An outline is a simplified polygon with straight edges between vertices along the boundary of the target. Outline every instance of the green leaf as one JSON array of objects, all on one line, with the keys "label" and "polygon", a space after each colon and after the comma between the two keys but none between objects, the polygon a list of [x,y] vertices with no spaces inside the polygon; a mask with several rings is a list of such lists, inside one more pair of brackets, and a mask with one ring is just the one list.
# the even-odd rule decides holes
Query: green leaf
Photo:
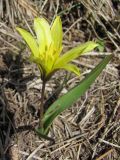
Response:
[{"label": "green leaf", "polygon": [[88,74],[85,79],[82,80],[77,86],[72,89],[66,94],[61,97],[50,106],[44,115],[43,119],[44,129],[44,134],[47,134],[52,123],[55,118],[62,112],[66,109],[67,109],[79,98],[88,90],[91,84],[92,84],[102,71],[110,60],[111,60],[112,56],[113,55],[108,55],[110,56],[107,56],[91,71],[92,72]]},{"label": "green leaf", "polygon": [[90,41],[88,42],[87,42],[81,45],[70,50],[61,56],[57,61],[55,65],[55,68],[58,68],[64,64],[68,63],[72,60],[78,57],[82,54],[88,52],[92,50],[99,45],[94,42]]}]

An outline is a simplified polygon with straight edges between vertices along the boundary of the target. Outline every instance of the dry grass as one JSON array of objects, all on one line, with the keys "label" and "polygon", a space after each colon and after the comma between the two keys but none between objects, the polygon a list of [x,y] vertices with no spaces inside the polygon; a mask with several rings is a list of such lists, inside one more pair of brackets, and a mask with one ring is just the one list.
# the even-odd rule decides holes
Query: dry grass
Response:
[{"label": "dry grass", "polygon": [[[81,0],[73,1],[61,0],[41,1],[33,0],[34,1],[23,0],[19,1],[15,0],[1,0],[0,4],[0,84],[0,152],[1,160],[5,160],[7,158],[14,160],[28,160],[32,159],[45,160],[51,159],[56,160],[105,160],[118,160],[120,157],[120,70],[120,46],[120,36],[119,3],[113,0],[85,1]],[[18,26],[26,27],[32,34],[32,25],[33,17],[38,16],[45,16],[51,22],[58,13],[61,17],[63,22],[64,38],[64,50],[71,48],[82,42],[89,40],[104,40],[105,44],[105,51],[100,53],[98,52],[92,52],[74,61],[81,69],[81,77],[75,77],[73,74],[60,94],[64,94],[71,88],[77,84],[83,78],[95,67],[104,56],[113,53],[115,55],[111,62],[102,73],[86,94],[68,110],[64,111],[61,115],[57,117],[52,126],[49,136],[55,139],[55,143],[39,138],[32,129],[38,124],[38,117],[37,113],[39,109],[40,101],[41,81],[39,77],[39,72],[35,66],[27,61],[26,58],[29,53],[22,41],[20,37],[16,32],[15,27]],[[55,75],[46,88],[46,100],[56,89],[63,82],[66,72],[61,71],[60,73]]]}]

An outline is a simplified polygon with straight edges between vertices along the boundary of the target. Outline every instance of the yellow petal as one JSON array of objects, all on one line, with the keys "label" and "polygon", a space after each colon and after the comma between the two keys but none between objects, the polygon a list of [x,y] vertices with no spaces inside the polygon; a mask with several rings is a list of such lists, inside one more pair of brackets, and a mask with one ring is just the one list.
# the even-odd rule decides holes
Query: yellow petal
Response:
[{"label": "yellow petal", "polygon": [[54,42],[54,45],[57,51],[58,50],[61,48],[62,44],[63,33],[62,28],[62,24],[61,20],[59,16],[57,16],[53,23],[52,27],[51,28],[51,32],[52,38]]},{"label": "yellow petal", "polygon": [[38,57],[39,55],[39,51],[37,43],[33,36],[28,32],[25,30],[21,28],[17,27],[16,29],[21,35],[25,41],[28,45],[31,50],[34,57]]},{"label": "yellow petal", "polygon": [[59,66],[58,67],[64,64],[66,64],[73,60],[74,59],[78,57],[82,54],[88,52],[92,50],[99,45],[94,42],[90,41],[88,42],[87,42],[81,45],[70,50],[61,56],[58,60],[55,65],[57,66],[55,67]]},{"label": "yellow petal", "polygon": [[34,27],[37,37],[40,48],[40,49],[43,53],[44,51],[46,48],[46,47],[49,48],[49,44],[50,45],[52,40],[51,37],[50,27],[47,21],[43,18],[35,18],[34,21]]},{"label": "yellow petal", "polygon": [[45,37],[45,33],[43,28],[39,22],[39,18],[35,18],[34,21],[34,29],[36,33],[38,45],[39,45],[39,49],[40,53],[46,52],[45,51],[46,42]]},{"label": "yellow petal", "polygon": [[46,54],[46,66],[47,64],[48,68],[51,68],[53,64],[54,58],[55,58],[53,54],[54,52],[54,47],[52,43],[51,44]]},{"label": "yellow petal", "polygon": [[78,67],[76,65],[69,63],[68,64],[61,66],[58,68],[55,69],[61,69],[59,68],[64,69],[66,69],[64,70],[70,71],[74,73],[79,76],[80,75],[80,71]]}]

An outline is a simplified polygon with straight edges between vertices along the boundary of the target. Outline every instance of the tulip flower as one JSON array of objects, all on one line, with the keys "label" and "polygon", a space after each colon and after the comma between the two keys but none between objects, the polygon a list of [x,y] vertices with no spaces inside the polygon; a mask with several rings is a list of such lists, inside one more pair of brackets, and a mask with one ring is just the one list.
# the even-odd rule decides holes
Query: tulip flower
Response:
[{"label": "tulip flower", "polygon": [[63,54],[63,47],[62,43],[63,37],[62,24],[61,20],[59,16],[57,16],[54,21],[52,25],[50,26],[47,20],[43,18],[38,17],[34,19],[34,26],[35,36],[34,36],[30,33],[24,29],[18,27],[16,28],[17,30],[21,35],[29,47],[31,51],[31,55],[30,55],[29,59],[36,64],[39,68],[41,75],[42,82],[41,100],[40,109],[39,128],[42,134],[43,132],[44,134],[44,118],[43,120],[44,112],[44,101],[45,87],[46,83],[51,77],[54,73],[60,69],[64,69],[68,71],[70,71],[76,74],[76,75],[80,75],[80,72],[78,67],[72,63],[72,60],[76,59],[78,57],[82,54],[88,52],[92,50],[99,45],[94,42],[90,41],[80,45],[70,50]]},{"label": "tulip flower", "polygon": [[59,16],[57,16],[54,21],[52,25],[50,26],[46,19],[42,18],[35,18],[34,21],[34,30],[36,35],[35,37],[33,36],[27,31],[23,29],[18,27],[16,28],[17,30],[21,35],[29,47],[31,51],[30,60],[38,65],[41,75],[42,80],[45,81],[49,80],[53,73],[60,69],[64,69],[68,71],[74,72],[75,74],[80,75],[80,72],[78,67],[72,63],[70,62],[74,59],[75,59],[82,54],[90,51],[94,49],[97,45],[95,42],[90,41],[76,47],[70,50],[63,54],[63,52],[61,55],[61,53],[63,49],[62,41],[63,37],[62,24],[61,20]]}]

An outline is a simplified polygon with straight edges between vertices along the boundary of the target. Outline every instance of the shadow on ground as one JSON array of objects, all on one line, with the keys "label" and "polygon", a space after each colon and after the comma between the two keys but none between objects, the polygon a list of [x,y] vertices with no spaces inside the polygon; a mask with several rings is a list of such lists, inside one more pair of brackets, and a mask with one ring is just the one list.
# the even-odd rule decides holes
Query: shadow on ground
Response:
[{"label": "shadow on ground", "polygon": [[[32,128],[28,126],[26,127],[22,127],[17,130],[16,130],[14,122],[14,112],[9,108],[11,108],[8,100],[10,90],[14,90],[14,92],[18,92],[20,94],[26,90],[26,83],[24,82],[23,71],[23,61],[20,54],[14,58],[12,54],[8,53],[6,54],[1,56],[0,59],[1,63],[0,68],[0,154],[1,160],[11,159],[10,155],[9,154],[9,148],[11,144],[11,137],[14,133],[18,131],[19,132],[23,130],[28,130]],[[6,93],[6,89],[7,91],[7,96]]]}]

